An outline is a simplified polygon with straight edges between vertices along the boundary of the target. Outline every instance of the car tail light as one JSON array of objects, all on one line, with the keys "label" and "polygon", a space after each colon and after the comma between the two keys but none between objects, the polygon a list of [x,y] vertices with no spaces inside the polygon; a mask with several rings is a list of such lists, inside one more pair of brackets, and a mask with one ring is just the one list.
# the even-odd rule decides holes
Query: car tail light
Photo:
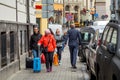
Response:
[{"label": "car tail light", "polygon": [[98,45],[99,47],[101,43],[101,39],[98,39]]}]

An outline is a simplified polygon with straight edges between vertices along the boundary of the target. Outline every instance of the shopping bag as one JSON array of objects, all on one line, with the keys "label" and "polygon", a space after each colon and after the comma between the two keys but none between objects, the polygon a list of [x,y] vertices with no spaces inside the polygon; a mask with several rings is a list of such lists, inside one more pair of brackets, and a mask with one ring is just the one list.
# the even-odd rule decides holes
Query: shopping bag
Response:
[{"label": "shopping bag", "polygon": [[58,66],[58,56],[56,52],[53,57],[53,64],[56,66]]},{"label": "shopping bag", "polygon": [[45,63],[46,61],[45,56],[42,52],[41,57],[41,63]]}]

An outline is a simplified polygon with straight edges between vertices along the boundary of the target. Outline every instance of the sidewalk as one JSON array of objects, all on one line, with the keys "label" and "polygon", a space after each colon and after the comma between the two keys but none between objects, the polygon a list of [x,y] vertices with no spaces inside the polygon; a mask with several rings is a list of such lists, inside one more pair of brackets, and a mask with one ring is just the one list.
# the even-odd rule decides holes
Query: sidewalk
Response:
[{"label": "sidewalk", "polygon": [[89,80],[89,77],[87,73],[86,72],[86,66],[82,63],[80,63],[78,59],[77,64],[77,69],[75,70],[71,69],[69,54],[69,51],[67,46],[62,54],[62,64],[59,66],[53,66],[53,71],[49,73],[46,72],[45,64],[42,64],[42,71],[39,73],[33,73],[33,70],[32,69],[28,69],[26,70],[25,68],[20,71],[9,78],[8,80]]}]

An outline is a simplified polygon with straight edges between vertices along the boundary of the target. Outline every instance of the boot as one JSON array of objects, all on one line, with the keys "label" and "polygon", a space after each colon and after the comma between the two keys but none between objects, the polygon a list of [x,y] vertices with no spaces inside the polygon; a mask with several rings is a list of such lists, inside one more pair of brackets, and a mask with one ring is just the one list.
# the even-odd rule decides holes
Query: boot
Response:
[{"label": "boot", "polygon": [[52,72],[52,67],[50,67],[50,72]]}]

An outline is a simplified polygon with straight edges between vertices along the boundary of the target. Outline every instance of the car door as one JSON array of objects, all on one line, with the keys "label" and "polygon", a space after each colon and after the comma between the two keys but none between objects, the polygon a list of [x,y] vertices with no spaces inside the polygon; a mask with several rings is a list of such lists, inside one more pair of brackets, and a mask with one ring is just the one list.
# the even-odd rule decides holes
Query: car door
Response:
[{"label": "car door", "polygon": [[91,40],[89,49],[90,53],[89,54],[89,59],[90,67],[93,73],[95,74],[95,69],[96,55],[96,51],[97,43],[99,35],[98,29],[97,31],[96,29],[95,35],[92,40]]},{"label": "car door", "polygon": [[[104,71],[107,71],[106,68],[107,70],[106,65],[107,61],[107,57],[108,51],[107,50],[107,46],[110,42],[111,37],[113,32],[113,28],[111,26],[110,28],[106,37],[106,38],[101,46],[102,48],[103,53],[104,52],[102,55],[102,62],[103,66],[102,64],[102,70],[101,70],[103,75],[102,76],[103,80],[106,80],[105,77],[106,74],[109,74]],[[108,68],[109,68],[109,67],[108,66]]]},{"label": "car door", "polygon": [[[104,80],[112,80],[112,70],[111,65],[112,59],[114,55],[114,54],[111,53],[107,50],[109,49],[106,49],[104,55],[104,59],[102,60],[104,60],[103,64],[104,70],[103,70],[105,74],[104,75]],[[111,43],[115,45],[116,48],[117,44],[117,30],[112,28],[111,27],[108,33],[106,46],[106,48],[108,44]],[[115,49],[115,51],[116,51],[116,50]]]},{"label": "car door", "polygon": [[103,74],[104,76],[103,71],[104,73],[103,69],[104,70],[103,64],[104,60],[105,46],[106,40],[108,34],[109,28],[109,26],[106,26],[105,30],[104,28],[104,32],[100,41],[100,45],[99,43],[97,50],[96,59],[97,66],[96,67],[97,79],[102,80],[103,80]]}]

